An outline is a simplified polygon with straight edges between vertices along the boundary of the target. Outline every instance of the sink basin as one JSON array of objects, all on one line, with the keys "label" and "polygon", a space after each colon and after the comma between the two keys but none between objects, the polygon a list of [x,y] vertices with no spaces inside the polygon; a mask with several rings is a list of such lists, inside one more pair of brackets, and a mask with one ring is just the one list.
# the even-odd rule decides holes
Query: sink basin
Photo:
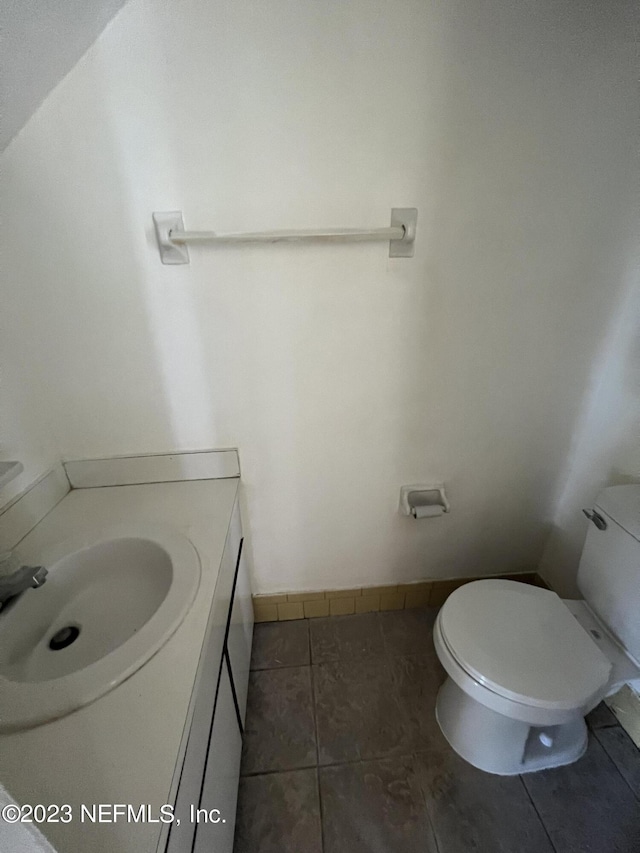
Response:
[{"label": "sink basin", "polygon": [[27,728],[65,715],[108,692],[146,663],[178,628],[193,602],[200,580],[200,562],[196,551],[186,536],[163,527],[123,526],[62,544],[40,556],[39,562],[50,571],[43,587],[27,590],[0,612],[0,731]]}]

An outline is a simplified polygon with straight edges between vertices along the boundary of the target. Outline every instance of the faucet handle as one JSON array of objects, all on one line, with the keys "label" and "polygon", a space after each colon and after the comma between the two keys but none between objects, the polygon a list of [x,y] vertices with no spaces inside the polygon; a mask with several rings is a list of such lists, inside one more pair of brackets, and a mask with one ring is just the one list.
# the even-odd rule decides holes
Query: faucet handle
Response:
[{"label": "faucet handle", "polygon": [[34,569],[32,580],[33,581],[32,586],[33,588],[37,588],[41,586],[45,583],[46,578],[48,574],[48,570],[44,566],[39,566]]}]

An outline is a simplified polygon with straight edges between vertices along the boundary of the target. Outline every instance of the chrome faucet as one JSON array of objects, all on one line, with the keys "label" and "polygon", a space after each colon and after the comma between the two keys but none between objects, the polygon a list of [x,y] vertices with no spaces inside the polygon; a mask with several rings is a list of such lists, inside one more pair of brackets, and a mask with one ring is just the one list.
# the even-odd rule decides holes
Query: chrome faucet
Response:
[{"label": "chrome faucet", "polygon": [[30,588],[38,588],[44,584],[49,570],[41,566],[31,566],[21,565],[19,559],[12,554],[0,555],[0,611],[8,601]]}]

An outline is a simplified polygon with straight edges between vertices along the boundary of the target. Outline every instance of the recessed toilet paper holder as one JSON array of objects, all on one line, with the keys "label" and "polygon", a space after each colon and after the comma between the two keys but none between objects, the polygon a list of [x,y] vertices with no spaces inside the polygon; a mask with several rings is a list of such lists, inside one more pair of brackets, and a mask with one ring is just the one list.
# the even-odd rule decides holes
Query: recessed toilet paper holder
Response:
[{"label": "recessed toilet paper holder", "polygon": [[444,484],[440,483],[420,484],[401,486],[399,511],[401,515],[410,516],[416,519],[434,517],[450,512],[450,505],[445,493]]}]

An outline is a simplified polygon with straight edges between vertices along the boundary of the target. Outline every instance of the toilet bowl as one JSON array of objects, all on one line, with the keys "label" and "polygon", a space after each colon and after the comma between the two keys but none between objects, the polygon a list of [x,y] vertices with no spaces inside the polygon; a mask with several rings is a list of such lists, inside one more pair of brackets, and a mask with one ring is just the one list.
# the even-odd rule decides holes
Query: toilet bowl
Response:
[{"label": "toilet bowl", "polygon": [[587,747],[586,713],[625,683],[640,680],[640,627],[636,616],[640,598],[640,486],[625,486],[604,490],[596,505],[597,524],[589,529],[577,577],[585,600],[563,600],[550,590],[502,579],[487,579],[466,584],[451,594],[439,612],[434,628],[435,651],[449,676],[437,695],[436,714],[442,732],[455,751],[476,767],[495,774],[512,775],[558,766],[577,760]]}]

